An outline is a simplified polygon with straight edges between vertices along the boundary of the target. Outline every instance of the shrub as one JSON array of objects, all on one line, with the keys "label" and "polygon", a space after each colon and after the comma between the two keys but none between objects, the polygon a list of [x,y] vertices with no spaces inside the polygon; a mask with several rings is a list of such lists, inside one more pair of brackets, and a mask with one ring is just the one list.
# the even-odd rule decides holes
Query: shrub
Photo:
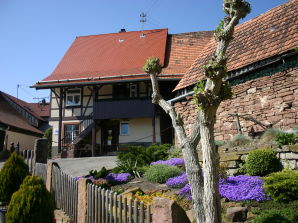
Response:
[{"label": "shrub", "polygon": [[233,177],[229,177],[226,179],[221,179],[219,183],[219,190],[221,197],[227,198],[228,199],[232,201],[238,201],[253,200],[260,201],[267,200],[269,197],[265,195],[263,188],[263,181],[260,177],[252,176],[238,175],[240,176]]},{"label": "shrub", "polygon": [[296,211],[296,214],[293,210],[289,210],[285,209],[280,210],[272,209],[274,210],[270,210],[263,212],[255,218],[252,222],[255,223],[297,223],[298,221],[298,215]]},{"label": "shrub", "polygon": [[177,188],[179,188],[185,186],[187,184],[188,180],[187,176],[185,172],[184,171],[181,175],[174,177],[170,178],[166,181],[166,185],[170,187]]},{"label": "shrub", "polygon": [[128,173],[121,173],[117,174],[113,173],[109,173],[106,177],[106,180],[111,183],[116,183],[116,184],[120,183],[124,183],[128,181],[130,179],[131,175]]},{"label": "shrub", "polygon": [[128,151],[126,152],[121,152],[117,153],[117,157],[119,161],[125,161],[129,160],[131,162],[137,162],[137,166],[143,166],[151,163],[157,160],[162,160],[166,158],[168,154],[167,152],[171,146],[172,145],[166,144],[162,145],[152,145],[146,148],[143,146],[128,146]]},{"label": "shrub", "polygon": [[266,130],[262,135],[260,139],[260,141],[264,143],[265,142],[274,142],[278,134],[282,132],[282,130],[275,128],[270,128]]},{"label": "shrub", "polygon": [[281,145],[291,145],[295,144],[295,139],[296,137],[294,133],[279,133],[277,136],[276,141]]},{"label": "shrub", "polygon": [[93,176],[94,179],[103,178],[104,178],[108,175],[109,171],[104,167],[102,167],[100,171],[94,170],[89,171],[89,175],[92,176]]},{"label": "shrub", "polygon": [[177,157],[181,157],[183,156],[182,153],[181,149],[178,147],[172,146],[168,151],[168,157],[167,157],[168,159]]},{"label": "shrub", "polygon": [[150,165],[153,165],[160,164],[173,166],[180,165],[184,165],[184,160],[180,158],[171,158],[167,160],[160,160],[150,163]]},{"label": "shrub", "polygon": [[273,173],[269,175],[270,176],[264,178],[265,184],[264,183],[264,188],[266,192],[274,201],[281,202],[287,202],[291,201],[298,200],[298,172],[294,170],[284,170],[284,171]]},{"label": "shrub", "polygon": [[182,170],[175,166],[171,166],[159,164],[155,165],[153,165],[148,168],[144,175],[147,180],[151,182],[160,183],[165,183],[167,179],[180,175],[182,172]]},{"label": "shrub", "polygon": [[246,145],[251,141],[249,137],[248,137],[244,135],[240,134],[238,135],[237,135],[230,140],[227,144],[229,147],[242,146]]},{"label": "shrub", "polygon": [[138,179],[141,175],[140,171],[139,173],[139,168],[137,160],[134,160],[129,159],[125,160],[118,160],[117,163],[117,169],[112,172],[115,173],[129,173],[135,177],[138,177]]},{"label": "shrub", "polygon": [[9,202],[13,193],[16,192],[26,176],[30,173],[28,171],[28,167],[25,163],[22,157],[18,155],[14,152],[6,162],[0,172],[0,198],[2,202]]},{"label": "shrub", "polygon": [[247,174],[254,176],[264,176],[270,173],[280,170],[280,166],[279,161],[276,156],[276,152],[271,149],[260,149],[256,150],[250,151],[246,159],[245,164],[245,168],[244,168]]},{"label": "shrub", "polygon": [[39,222],[47,223],[51,223],[53,218],[54,208],[54,204],[50,193],[47,191],[42,179],[42,178],[35,176],[27,176],[24,181],[19,190],[13,194],[11,201],[9,204],[7,213],[6,215],[7,223],[41,223]]}]

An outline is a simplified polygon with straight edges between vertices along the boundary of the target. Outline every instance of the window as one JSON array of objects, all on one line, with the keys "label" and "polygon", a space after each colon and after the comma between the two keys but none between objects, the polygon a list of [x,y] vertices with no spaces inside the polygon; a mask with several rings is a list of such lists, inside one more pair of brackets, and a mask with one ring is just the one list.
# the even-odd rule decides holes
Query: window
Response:
[{"label": "window", "polygon": [[128,135],[129,133],[129,123],[125,122],[121,122],[120,125],[120,135]]},{"label": "window", "polygon": [[67,91],[66,96],[66,106],[76,106],[81,105],[81,89],[71,89]]},{"label": "window", "polygon": [[77,124],[66,124],[68,125],[64,125],[64,132],[65,144],[71,144],[75,138],[79,135],[79,125]]},{"label": "window", "polygon": [[137,97],[137,85],[135,84],[131,84],[130,87],[130,97]]}]

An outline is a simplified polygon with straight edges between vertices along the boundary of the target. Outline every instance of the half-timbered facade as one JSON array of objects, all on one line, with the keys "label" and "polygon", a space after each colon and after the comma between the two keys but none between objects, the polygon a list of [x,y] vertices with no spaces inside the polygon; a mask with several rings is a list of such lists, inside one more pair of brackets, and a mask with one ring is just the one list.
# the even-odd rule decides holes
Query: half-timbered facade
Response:
[{"label": "half-timbered facade", "polygon": [[51,112],[50,123],[53,127],[53,156],[60,155],[70,157],[106,154],[125,148],[125,145],[148,145],[152,143],[173,143],[173,133],[170,118],[150,101],[152,92],[150,78],[142,69],[147,57],[158,57],[163,67],[162,72],[159,76],[161,92],[166,99],[174,98],[172,91],[196,57],[197,53],[212,37],[212,32],[199,32],[169,35],[166,29],[128,32],[122,30],[118,33],[78,37],[76,39],[52,74],[43,80],[36,83],[34,87],[38,89],[51,89]]}]

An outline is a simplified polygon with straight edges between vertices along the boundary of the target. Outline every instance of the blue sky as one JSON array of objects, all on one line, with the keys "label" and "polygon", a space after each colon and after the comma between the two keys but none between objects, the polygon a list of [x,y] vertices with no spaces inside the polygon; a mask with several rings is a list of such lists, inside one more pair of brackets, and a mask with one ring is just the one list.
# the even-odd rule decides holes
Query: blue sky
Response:
[{"label": "blue sky", "polygon": [[[17,84],[19,84],[19,98],[29,102],[38,102],[38,98],[50,96],[48,90],[36,90],[28,87],[51,74],[58,63],[77,35],[78,36],[118,32],[122,28],[126,28],[127,31],[140,30],[141,26],[139,16],[141,12],[147,13],[147,20],[144,29],[168,28],[170,33],[178,33],[211,30],[217,26],[218,22],[224,15],[221,10],[222,0],[217,0],[0,0],[0,90],[17,97]],[[288,1],[286,0],[248,0],[252,5],[252,12],[244,21],[248,20]]]}]

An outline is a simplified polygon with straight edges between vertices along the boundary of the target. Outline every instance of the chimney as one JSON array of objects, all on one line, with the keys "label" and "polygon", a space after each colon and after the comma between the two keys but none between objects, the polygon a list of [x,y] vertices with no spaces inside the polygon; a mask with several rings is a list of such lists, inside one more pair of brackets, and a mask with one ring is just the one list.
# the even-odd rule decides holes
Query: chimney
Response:
[{"label": "chimney", "polygon": [[119,31],[119,33],[126,32],[126,30],[127,29],[123,28]]}]

